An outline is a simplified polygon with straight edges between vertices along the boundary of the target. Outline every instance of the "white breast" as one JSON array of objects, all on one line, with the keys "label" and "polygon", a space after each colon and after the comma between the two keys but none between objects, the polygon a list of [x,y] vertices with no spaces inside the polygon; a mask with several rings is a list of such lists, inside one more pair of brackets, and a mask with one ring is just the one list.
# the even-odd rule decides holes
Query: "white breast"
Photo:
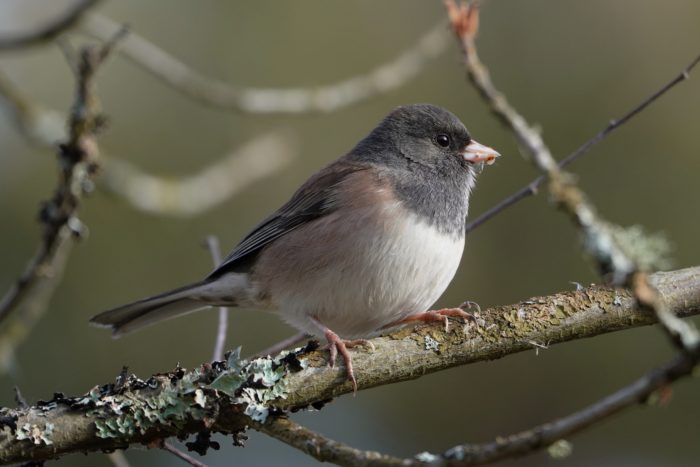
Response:
[{"label": "white breast", "polygon": [[367,337],[380,331],[385,326],[415,313],[426,311],[442,294],[454,276],[463,253],[464,237],[441,233],[436,229],[395,205],[378,207],[354,215],[356,222],[348,227],[347,215],[342,223],[339,217],[330,215],[294,233],[300,239],[306,236],[306,245],[287,244],[278,252],[276,259],[296,263],[288,272],[279,268],[264,286],[265,291],[283,319],[297,328],[310,334],[319,335],[319,330],[308,320],[311,315],[344,338]]}]

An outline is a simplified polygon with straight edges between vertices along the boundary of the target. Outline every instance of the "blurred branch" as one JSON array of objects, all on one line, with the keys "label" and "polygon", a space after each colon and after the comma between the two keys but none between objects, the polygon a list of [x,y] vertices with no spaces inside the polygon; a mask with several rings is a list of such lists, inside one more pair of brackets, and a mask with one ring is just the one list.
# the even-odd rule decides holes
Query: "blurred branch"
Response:
[{"label": "blurred branch", "polygon": [[[601,273],[608,276],[617,285],[630,284],[640,302],[654,310],[663,328],[675,344],[683,351],[691,353],[700,345],[700,336],[693,326],[673,316],[655,290],[646,280],[648,267],[641,262],[639,255],[648,253],[643,251],[646,245],[632,245],[622,229],[602,219],[584,193],[577,185],[572,177],[560,168],[537,130],[533,129],[494,85],[487,69],[478,56],[475,42],[479,26],[479,12],[477,3],[459,5],[453,0],[444,0],[452,28],[462,47],[466,69],[470,80],[494,113],[513,133],[520,146],[524,148],[534,165],[547,175],[549,182],[549,190],[556,204],[568,214],[577,226],[583,237],[584,248],[596,262]],[[628,119],[647,106],[643,105],[630,115]],[[656,96],[663,94],[663,89],[654,94],[649,102]],[[679,81],[686,78],[687,73],[683,73]]]},{"label": "blurred branch", "polygon": [[[403,459],[372,451],[363,451],[320,435],[286,418],[276,417],[264,424],[253,425],[256,429],[300,450],[322,462],[331,462],[341,465],[384,466],[464,466],[481,465],[520,456],[549,447],[559,441],[634,405],[647,403],[652,400],[657,392],[661,392],[676,380],[692,374],[694,366],[688,359],[678,356],[669,363],[652,371],[612,394],[572,414],[509,436],[499,436],[496,440],[481,444],[467,444],[454,446],[441,454],[423,452],[412,458]],[[694,359],[698,358],[698,350],[696,347]]]},{"label": "blurred branch", "polygon": [[[194,175],[180,178],[150,174],[128,162],[108,155],[103,150],[100,155],[102,170],[101,176],[97,181],[97,187],[121,197],[137,209],[151,213],[186,217],[199,214],[223,202],[259,180],[279,171],[288,166],[298,155],[296,139],[287,131],[275,131],[255,138],[247,144],[228,153]],[[9,80],[0,73],[0,103],[4,103],[18,130],[32,143],[45,147],[53,147],[56,142],[67,137],[61,113],[37,105],[16,89]]]},{"label": "blurred branch", "polygon": [[[81,0],[76,2],[62,14],[52,19],[52,21],[31,31],[18,34],[11,34],[0,35],[0,50],[5,50],[25,47],[47,42],[53,39],[61,33],[74,26],[89,9],[97,4],[101,0]],[[113,36],[116,31],[111,33],[102,39],[107,40]]]},{"label": "blurred branch", "polygon": [[464,63],[469,79],[496,116],[505,126],[511,130],[517,141],[538,168],[547,175],[550,181],[550,191],[556,203],[567,211],[575,221],[584,236],[601,248],[596,249],[590,248],[589,252],[601,266],[601,271],[611,271],[613,275],[613,282],[619,285],[624,283],[629,275],[635,271],[635,265],[624,253],[608,231],[602,227],[602,223],[593,207],[574,183],[572,177],[560,170],[538,131],[530,125],[509,103],[506,98],[494,85],[487,69],[478,57],[475,40],[478,31],[479,15],[477,4],[459,5],[453,0],[446,0],[445,4],[449,15],[452,28],[460,43],[464,56]]},{"label": "blurred branch", "polygon": [[297,449],[321,462],[329,462],[337,465],[350,466],[406,466],[423,464],[415,459],[403,459],[373,451],[365,451],[351,447],[343,443],[330,439],[304,427],[286,417],[274,417],[267,422],[253,424],[253,428]]},{"label": "blurred branch", "polygon": [[[448,42],[444,22],[441,21],[420,38],[415,45],[404,51],[391,61],[377,67],[366,74],[352,77],[333,84],[312,88],[250,88],[235,86],[204,76],[143,37],[133,33],[129,36],[120,50],[128,59],[184,94],[207,105],[228,110],[255,113],[309,113],[313,112],[328,113],[397,89],[416,77],[425,67],[428,61],[436,57],[446,49]],[[88,35],[101,39],[110,36],[119,25],[108,17],[95,13],[89,13],[80,24],[80,28]]]},{"label": "blurred branch", "polygon": [[252,184],[287,167],[297,155],[296,141],[290,133],[277,131],[262,135],[210,164],[194,175],[181,178],[168,178],[144,172],[124,160],[110,158],[105,165],[105,171],[100,181],[100,187],[105,190],[117,194],[139,210],[157,214],[187,217],[202,213],[225,201]]},{"label": "blurred branch", "polygon": [[76,74],[76,97],[68,119],[68,139],[58,147],[58,157],[60,173],[58,185],[52,198],[43,204],[38,215],[43,227],[42,240],[37,252],[23,273],[0,300],[0,321],[5,320],[16,309],[27,303],[26,312],[4,327],[0,339],[3,343],[0,361],[7,362],[11,359],[10,353],[28,333],[28,329],[36,322],[46,308],[46,304],[63,270],[68,253],[68,249],[74,239],[84,236],[87,230],[76,215],[84,195],[92,189],[93,179],[98,167],[99,153],[96,138],[104,123],[104,119],[99,110],[99,104],[94,87],[95,74],[126,31],[122,30],[102,46],[92,46],[81,49]]},{"label": "blurred branch", "polygon": [[[32,407],[0,410],[0,463],[6,463],[57,458],[66,453],[118,449],[137,443],[153,446],[166,437],[206,432],[239,433],[248,425],[272,432],[279,423],[267,415],[324,402],[353,390],[342,368],[328,368],[326,351],[302,351],[280,355],[274,362],[268,358],[244,361],[231,354],[227,361],[189,371],[178,368],[171,372],[154,375],[146,381],[123,373],[114,384],[97,387],[83,397],[67,398],[59,394],[55,399]],[[584,289],[531,299],[517,304],[497,307],[475,313],[476,322],[454,327],[447,333],[440,324],[398,330],[389,335],[373,339],[375,351],[353,350],[358,386],[363,389],[417,378],[425,374],[475,362],[491,360],[532,348],[533,343],[555,344],[658,322],[655,316],[640,306],[628,290],[599,286]],[[505,448],[511,456],[544,446],[560,433],[571,433],[624,408],[644,401],[652,392],[689,373],[691,367],[676,361],[582,412],[553,423],[553,428],[532,430],[533,443],[523,434],[484,446],[512,445],[521,447],[498,448],[498,459]],[[651,275],[652,283],[661,293],[670,311],[684,317],[700,313],[700,267]],[[472,446],[451,449],[445,456],[450,464],[463,454],[466,460],[477,450]],[[325,446],[315,446],[314,451],[324,452]],[[260,427],[267,418],[270,428]],[[416,459],[426,459],[426,453]]]},{"label": "blurred branch", "polygon": [[171,443],[163,443],[162,449],[174,455],[185,462],[195,467],[207,467],[207,465],[197,460],[191,456],[174,447]]},{"label": "blurred branch", "polygon": [[116,467],[131,467],[131,466],[123,451],[113,451],[115,452],[108,453],[107,456],[111,463]]},{"label": "blurred branch", "polygon": [[[228,328],[228,323],[229,311],[227,307],[221,306],[218,310],[218,321],[217,332],[212,359],[213,362],[218,361],[222,361],[224,356],[226,336]],[[215,235],[210,235],[206,237],[206,244],[212,257],[214,268],[218,267],[222,263],[222,258],[219,240]]]},{"label": "blurred branch", "polygon": [[307,339],[313,337],[303,332],[299,332],[265,349],[254,354],[249,357],[251,359],[262,357],[275,355],[293,346],[302,342]]},{"label": "blurred branch", "polygon": [[[700,63],[700,55],[698,55],[676,76],[621,117],[610,121],[607,126],[563,159],[557,162],[558,168],[564,168],[594,147],[594,146],[602,141],[611,133],[626,123],[678,84],[688,79],[693,68]],[[507,197],[466,225],[465,232],[470,232],[502,211],[521,200],[537,193],[538,189],[547,178],[545,175],[541,175],[524,187]]]},{"label": "blurred branch", "polygon": [[44,147],[54,148],[58,142],[67,139],[67,132],[65,126],[66,117],[62,113],[39,106],[30,100],[19,91],[1,71],[0,74],[0,104],[3,104],[18,131],[31,143]]}]

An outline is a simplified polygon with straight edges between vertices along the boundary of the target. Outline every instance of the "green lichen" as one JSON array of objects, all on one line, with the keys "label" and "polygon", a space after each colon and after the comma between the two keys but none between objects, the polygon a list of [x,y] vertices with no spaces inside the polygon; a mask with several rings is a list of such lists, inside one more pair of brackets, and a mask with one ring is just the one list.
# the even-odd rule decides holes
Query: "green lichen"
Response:
[{"label": "green lichen", "polygon": [[233,398],[233,402],[245,406],[244,413],[257,421],[264,422],[269,414],[269,402],[287,398],[287,384],[284,377],[287,371],[286,367],[281,361],[288,353],[280,354],[275,360],[269,357],[259,358],[249,362],[240,359],[240,348],[229,356],[228,370],[221,373],[209,386]]},{"label": "green lichen", "polygon": [[102,438],[119,438],[132,436],[138,433],[145,434],[150,428],[167,426],[176,429],[182,428],[188,420],[201,419],[206,415],[206,399],[202,400],[203,394],[197,397],[197,386],[193,382],[195,371],[173,383],[163,385],[158,391],[150,391],[150,395],[146,392],[141,391],[127,392],[123,394],[102,396],[95,404],[95,409],[90,412],[98,418],[95,423],[98,436]]},{"label": "green lichen", "polygon": [[222,397],[229,399],[229,403],[240,406],[243,412],[255,420],[264,422],[269,414],[269,402],[287,397],[287,384],[285,378],[287,366],[282,360],[287,354],[282,354],[276,360],[268,357],[247,361],[240,358],[240,348],[228,355],[226,364],[220,364],[215,368],[209,366],[189,371],[179,368],[167,375],[158,375],[147,382],[139,380],[132,375],[129,383],[117,389],[94,388],[90,393],[75,402],[76,405],[87,405],[91,407],[89,414],[97,419],[95,425],[99,438],[123,438],[145,433],[152,429],[172,428],[173,433],[192,421],[202,421],[207,425],[215,415]]},{"label": "green lichen", "polygon": [[[624,292],[595,287],[571,292],[553,297],[538,297],[526,300],[518,304],[494,308],[483,312],[474,313],[474,322],[470,322],[465,325],[465,333],[470,337],[478,337],[488,344],[495,344],[506,338],[526,341],[532,334],[541,332],[560,325],[579,311],[596,305],[602,310],[606,309],[616,301],[619,303]],[[455,344],[459,344],[460,337],[457,333],[453,332]]]}]

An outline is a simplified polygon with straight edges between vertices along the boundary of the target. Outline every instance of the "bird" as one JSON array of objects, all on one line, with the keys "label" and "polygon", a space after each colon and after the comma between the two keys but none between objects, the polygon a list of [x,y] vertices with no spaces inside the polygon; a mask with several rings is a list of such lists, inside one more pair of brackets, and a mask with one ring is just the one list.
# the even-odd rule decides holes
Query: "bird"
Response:
[{"label": "bird", "polygon": [[116,338],[154,323],[208,307],[217,306],[260,309],[274,312],[292,326],[306,334],[327,340],[331,367],[341,353],[349,381],[358,389],[349,348],[367,344],[367,339],[394,327],[413,322],[447,321],[449,317],[469,317],[466,312],[458,308],[430,310],[451,282],[459,266],[465,243],[465,227],[470,195],[483,163],[492,164],[500,153],[477,142],[457,116],[445,109],[431,104],[412,104],[396,107],[351,150],[310,177],[283,206],[256,225],[209,275],[200,281],[103,312],[90,319],[92,324],[109,328]]}]

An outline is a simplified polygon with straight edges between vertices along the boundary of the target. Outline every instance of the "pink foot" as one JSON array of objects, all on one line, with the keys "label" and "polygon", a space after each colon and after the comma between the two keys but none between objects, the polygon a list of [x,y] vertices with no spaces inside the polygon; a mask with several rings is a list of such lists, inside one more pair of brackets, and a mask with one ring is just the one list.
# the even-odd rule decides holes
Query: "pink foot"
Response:
[{"label": "pink foot", "polygon": [[367,346],[374,350],[374,345],[369,341],[364,339],[352,340],[343,340],[334,332],[321,323],[316,318],[311,318],[312,322],[323,332],[328,343],[327,347],[329,351],[329,366],[334,369],[338,353],[342,356],[346,369],[347,378],[352,384],[354,393],[357,393],[357,382],[354,373],[352,358],[347,348],[352,348],[358,346]]},{"label": "pink foot", "polygon": [[445,332],[449,331],[449,322],[448,317],[452,317],[461,318],[465,320],[475,320],[475,318],[472,314],[465,311],[460,308],[444,308],[446,309],[435,310],[431,310],[424,312],[411,315],[396,322],[389,324],[383,328],[386,328],[418,321],[427,323],[439,321],[444,323]]}]

